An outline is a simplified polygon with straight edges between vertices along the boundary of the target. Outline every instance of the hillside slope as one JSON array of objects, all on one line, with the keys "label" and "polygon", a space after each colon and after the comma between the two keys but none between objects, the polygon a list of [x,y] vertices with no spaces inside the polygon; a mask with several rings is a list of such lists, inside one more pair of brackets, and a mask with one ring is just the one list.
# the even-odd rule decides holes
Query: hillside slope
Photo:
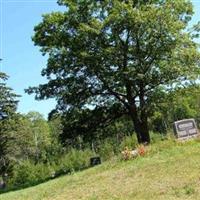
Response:
[{"label": "hillside slope", "polygon": [[130,200],[163,199],[167,200],[176,199],[200,199],[200,141],[193,141],[182,143],[178,143],[171,141],[164,141],[153,145],[150,147],[150,153],[144,157],[140,157],[134,160],[128,161],[121,161],[116,159],[112,161],[104,163],[103,165],[70,175],[65,176],[45,183],[40,185],[22,190],[0,195],[0,200],[80,200]]}]

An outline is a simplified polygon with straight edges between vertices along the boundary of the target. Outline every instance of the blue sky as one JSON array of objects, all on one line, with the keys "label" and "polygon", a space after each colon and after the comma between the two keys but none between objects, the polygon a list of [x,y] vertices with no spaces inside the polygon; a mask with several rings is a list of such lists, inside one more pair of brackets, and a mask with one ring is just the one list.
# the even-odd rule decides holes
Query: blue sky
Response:
[{"label": "blue sky", "polygon": [[10,77],[8,81],[8,85],[13,88],[16,93],[21,95],[20,101],[18,107],[18,111],[24,113],[31,111],[38,111],[46,117],[49,112],[55,107],[55,100],[37,101],[34,100],[34,95],[29,95],[24,93],[24,89],[30,86],[35,86],[40,83],[44,83],[45,79],[40,75],[41,69],[45,67],[46,60],[41,54],[38,47],[35,47],[31,39],[32,34],[33,36],[33,30],[34,26],[40,22],[42,18],[41,17],[42,14],[62,9],[62,7],[58,6],[55,0],[44,0],[40,1],[28,0],[23,1],[19,0],[10,1],[8,0],[1,0],[1,20],[2,24],[1,33],[1,52],[0,57],[3,58],[3,62],[1,64],[1,70],[7,73]]},{"label": "blue sky", "polygon": [[[50,111],[54,108],[56,104],[54,100],[36,101],[34,99],[34,95],[29,95],[24,93],[24,89],[30,86],[35,86],[41,83],[45,83],[45,79],[40,75],[42,68],[44,68],[46,64],[46,60],[41,54],[38,47],[35,47],[31,39],[32,34],[33,36],[33,30],[34,26],[38,24],[42,20],[41,15],[53,11],[62,10],[63,8],[57,5],[56,0],[0,0],[0,39],[0,58],[3,58],[3,62],[0,64],[1,66],[0,70],[8,74],[10,77],[7,84],[14,89],[15,93],[20,94],[21,96],[18,108],[18,111],[22,113],[26,113],[30,111],[37,111],[41,113],[46,117]],[[193,0],[195,12],[192,23],[194,23],[200,20],[200,0]]]}]

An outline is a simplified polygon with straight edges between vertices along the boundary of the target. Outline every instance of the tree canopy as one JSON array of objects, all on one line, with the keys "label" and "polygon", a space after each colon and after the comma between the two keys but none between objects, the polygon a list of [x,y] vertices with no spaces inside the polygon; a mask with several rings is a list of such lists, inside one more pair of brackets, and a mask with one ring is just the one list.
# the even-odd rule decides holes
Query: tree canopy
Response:
[{"label": "tree canopy", "polygon": [[[198,78],[199,68],[199,61],[200,55],[198,51],[198,46],[194,41],[194,37],[197,36],[198,26],[188,31],[188,24],[193,14],[193,8],[192,3],[186,0],[122,0],[107,0],[103,1],[99,0],[95,1],[89,0],[58,0],[59,5],[67,7],[65,12],[54,12],[43,15],[43,21],[34,27],[35,33],[33,39],[36,45],[41,47],[41,52],[48,57],[47,67],[42,70],[42,76],[47,77],[48,82],[35,87],[30,87],[27,92],[32,93],[36,93],[36,99],[57,98],[57,110],[63,113],[70,112],[76,109],[82,110],[89,109],[93,114],[97,110],[105,109],[109,113],[113,114],[103,116],[115,120],[118,116],[118,112],[111,113],[113,109],[118,104],[120,109],[123,108],[123,114],[129,115],[133,122],[137,137],[139,142],[150,142],[148,123],[148,117],[151,115],[154,104],[157,103],[162,96],[162,92],[175,87],[180,84],[185,84]],[[99,125],[94,122],[96,128]]]}]

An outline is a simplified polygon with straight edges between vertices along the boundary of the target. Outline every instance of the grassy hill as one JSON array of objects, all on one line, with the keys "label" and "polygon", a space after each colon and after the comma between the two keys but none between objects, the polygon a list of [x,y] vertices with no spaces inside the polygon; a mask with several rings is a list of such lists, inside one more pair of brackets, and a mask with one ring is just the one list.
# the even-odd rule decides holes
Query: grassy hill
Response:
[{"label": "grassy hill", "polygon": [[62,177],[33,187],[18,191],[8,193],[0,195],[0,200],[80,200],[134,200],[146,199],[157,200],[163,199],[167,200],[178,199],[200,199],[200,140],[186,142],[182,143],[169,140],[167,141],[159,142],[149,147],[149,153],[144,157],[139,157],[136,159],[129,161],[122,161],[118,158],[116,158],[99,166],[87,170]]}]

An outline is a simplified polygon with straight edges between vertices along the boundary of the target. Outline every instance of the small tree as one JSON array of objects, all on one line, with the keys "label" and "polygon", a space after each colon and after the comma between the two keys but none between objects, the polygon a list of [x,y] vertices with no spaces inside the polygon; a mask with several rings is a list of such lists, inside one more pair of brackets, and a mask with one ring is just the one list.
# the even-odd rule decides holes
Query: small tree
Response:
[{"label": "small tree", "polygon": [[50,130],[50,128],[47,122],[40,113],[32,111],[33,112],[29,112],[25,117],[29,120],[30,120],[30,125],[31,130],[30,135],[31,133],[31,139],[32,153],[32,157],[35,163],[37,163],[41,161],[46,161],[47,157],[46,159],[47,150],[51,143]]},{"label": "small tree", "polygon": [[[83,1],[79,0],[74,1],[70,0],[58,0],[59,5],[66,6],[66,12],[56,12],[44,15],[41,23],[35,27],[35,34],[33,38],[34,44],[41,47],[41,53],[49,55],[47,66],[42,72],[42,76],[46,76],[49,82],[36,87],[29,88],[27,92],[36,94],[36,99],[55,98],[58,100],[57,108],[63,112],[76,108],[82,110],[89,106],[89,110],[99,110],[106,107],[108,112],[113,109],[112,105],[120,105],[123,109],[123,114],[128,114],[133,122],[139,143],[150,143],[148,123],[148,117],[151,115],[152,107],[159,99],[158,91],[169,89],[171,84],[175,88],[178,83],[185,83],[190,80],[195,80],[199,72],[198,64],[199,60],[198,45],[193,41],[194,35],[186,29],[193,13],[193,8],[191,3],[187,0],[112,0],[98,1],[87,0]],[[112,116],[108,115],[111,121],[117,117],[114,113]]]}]

